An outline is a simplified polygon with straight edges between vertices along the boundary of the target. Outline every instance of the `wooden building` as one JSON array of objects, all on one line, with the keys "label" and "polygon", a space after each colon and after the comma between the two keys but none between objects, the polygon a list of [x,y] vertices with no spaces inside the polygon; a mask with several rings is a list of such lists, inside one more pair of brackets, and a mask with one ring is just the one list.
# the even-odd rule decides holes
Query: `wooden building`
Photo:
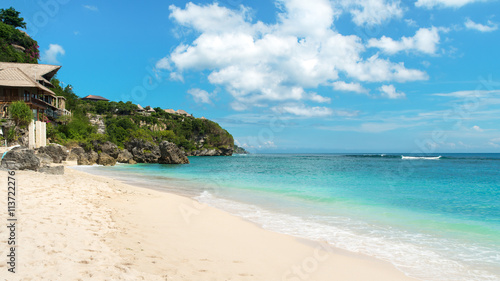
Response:
[{"label": "wooden building", "polygon": [[61,67],[61,66],[41,64],[9,63],[7,62],[0,62],[0,117],[8,117],[9,113],[9,107],[12,102],[21,100],[28,104],[33,111],[35,120],[40,120],[44,114],[48,117],[56,118],[62,115],[66,115],[70,114],[65,108],[65,98],[61,96],[56,96],[52,89],[53,85],[49,82]]},{"label": "wooden building", "polygon": [[109,101],[109,99],[107,99],[101,96],[95,95],[88,95],[88,96],[81,98],[81,100],[98,101]]}]

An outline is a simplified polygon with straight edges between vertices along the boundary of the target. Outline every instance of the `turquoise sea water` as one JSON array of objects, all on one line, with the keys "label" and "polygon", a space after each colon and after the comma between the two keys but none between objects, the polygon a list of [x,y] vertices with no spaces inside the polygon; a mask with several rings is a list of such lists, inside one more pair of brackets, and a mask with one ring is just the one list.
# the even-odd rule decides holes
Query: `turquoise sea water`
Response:
[{"label": "turquoise sea water", "polygon": [[77,167],[88,172],[107,175],[146,186],[183,194],[255,222],[267,229],[315,240],[327,241],[337,247],[369,255],[391,262],[408,275],[424,280],[500,280],[500,154],[447,154],[426,156],[391,154],[342,155],[330,154],[281,154],[277,155],[243,155],[228,157],[190,157],[191,165],[165,165],[153,164],[119,165],[112,167]]}]

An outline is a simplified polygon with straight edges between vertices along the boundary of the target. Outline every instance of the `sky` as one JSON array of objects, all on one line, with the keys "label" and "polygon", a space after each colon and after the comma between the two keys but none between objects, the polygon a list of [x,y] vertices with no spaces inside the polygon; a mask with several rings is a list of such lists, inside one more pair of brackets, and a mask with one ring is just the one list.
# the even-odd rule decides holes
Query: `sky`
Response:
[{"label": "sky", "polygon": [[128,101],[145,106],[179,109],[216,121],[233,135],[237,144],[253,152],[424,153],[483,152],[500,152],[500,53],[497,48],[500,44],[500,2],[496,0],[307,0],[272,0],[170,1],[82,1],[72,0],[8,1],[2,0],[0,8],[15,7],[27,21],[27,33],[40,43],[41,63],[63,65],[57,76],[66,85],[71,84],[78,96],[99,95],[115,101]]}]

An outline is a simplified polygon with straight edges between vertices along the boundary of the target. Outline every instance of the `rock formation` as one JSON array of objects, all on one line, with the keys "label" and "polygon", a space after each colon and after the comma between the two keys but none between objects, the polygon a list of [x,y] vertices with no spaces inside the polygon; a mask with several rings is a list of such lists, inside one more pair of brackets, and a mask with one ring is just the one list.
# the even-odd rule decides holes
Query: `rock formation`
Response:
[{"label": "rock formation", "polygon": [[62,161],[65,161],[69,153],[68,154],[67,148],[58,144],[50,144],[50,145],[43,147],[38,148],[38,153],[42,153],[46,154],[51,157],[54,163],[62,163]]},{"label": "rock formation", "polygon": [[5,169],[16,170],[37,170],[40,166],[40,160],[35,154],[34,150],[21,147],[17,147],[7,152],[3,158],[1,163],[1,167]]},{"label": "rock formation", "polygon": [[139,163],[158,163],[158,159],[161,157],[159,146],[148,141],[133,138],[125,144],[126,149],[133,154],[133,160]]},{"label": "rock formation", "polygon": [[119,153],[116,160],[121,163],[135,164],[136,162],[137,161],[133,160],[133,155],[126,149],[124,149],[119,152]]},{"label": "rock formation", "polygon": [[175,144],[167,141],[164,141],[160,143],[159,147],[161,156],[160,157],[158,161],[158,163],[165,164],[188,164],[189,162],[188,158],[185,156],[184,152],[179,149]]},{"label": "rock formation", "polygon": [[107,154],[108,153],[101,152],[99,155],[98,159],[97,164],[105,166],[114,166],[116,163],[116,159],[113,157]]}]

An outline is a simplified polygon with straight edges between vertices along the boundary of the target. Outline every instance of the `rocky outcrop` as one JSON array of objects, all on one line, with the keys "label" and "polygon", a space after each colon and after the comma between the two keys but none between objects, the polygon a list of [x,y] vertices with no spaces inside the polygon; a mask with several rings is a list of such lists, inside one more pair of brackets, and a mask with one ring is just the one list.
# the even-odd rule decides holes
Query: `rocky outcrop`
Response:
[{"label": "rocky outcrop", "polygon": [[77,146],[79,147],[75,147],[71,149],[70,153],[74,154],[78,156],[81,155],[85,153],[85,150],[81,147]]},{"label": "rocky outcrop", "polygon": [[15,129],[15,133],[17,137],[18,135],[17,141],[21,146],[25,147],[29,147],[29,132],[28,127],[22,128],[16,126]]},{"label": "rocky outcrop", "polygon": [[160,152],[160,157],[158,161],[158,163],[165,164],[188,164],[189,162],[188,158],[185,155],[183,151],[178,148],[176,144],[166,141],[162,141],[159,146]]},{"label": "rocky outcrop", "polygon": [[13,170],[37,170],[40,166],[40,160],[35,154],[35,150],[19,147],[11,150],[6,153],[2,160],[1,165],[2,168]]},{"label": "rocky outcrop", "polygon": [[196,150],[192,151],[188,153],[188,156],[231,156],[233,153],[233,149],[220,148],[218,149],[212,149],[202,148],[204,149]]},{"label": "rocky outcrop", "polygon": [[251,154],[243,148],[236,145],[234,145],[234,149],[233,154]]},{"label": "rocky outcrop", "polygon": [[78,160],[77,161],[78,165],[92,165],[97,163],[99,156],[96,151],[89,151],[78,156]]},{"label": "rocky outcrop", "polygon": [[67,161],[77,161],[78,159],[78,155],[75,154],[70,152],[66,160]]},{"label": "rocky outcrop", "polygon": [[42,166],[44,165],[48,165],[52,163],[53,163],[53,159],[48,154],[44,153],[39,153],[35,155],[39,158],[39,159]]},{"label": "rocky outcrop", "polygon": [[50,144],[50,145],[43,147],[38,148],[38,153],[44,153],[50,156],[52,159],[54,163],[62,163],[62,161],[65,161],[69,153],[65,147],[58,144]]},{"label": "rocky outcrop", "polygon": [[64,166],[60,165],[58,166],[46,166],[40,167],[39,172],[48,174],[57,175],[63,175],[64,173]]},{"label": "rocky outcrop", "polygon": [[133,160],[133,155],[126,149],[122,150],[121,150],[118,155],[116,161],[122,163],[135,164],[136,162],[137,161]]},{"label": "rocky outcrop", "polygon": [[191,151],[187,154],[190,156],[215,156],[219,155],[219,151],[218,151],[215,149],[207,149],[205,148],[203,149]]},{"label": "rocky outcrop", "polygon": [[89,113],[88,112],[87,117],[88,117],[90,122],[92,125],[97,127],[97,133],[100,134],[105,134],[105,131],[106,127],[104,121],[101,115],[93,115]]},{"label": "rocky outcrop", "polygon": [[85,154],[85,150],[81,147],[75,147],[71,149],[69,154],[66,160],[67,161],[78,161],[79,156],[83,154]]},{"label": "rocky outcrop", "polygon": [[133,160],[139,163],[158,163],[158,159],[161,157],[159,146],[148,141],[137,139],[133,139],[124,144],[126,148],[129,152],[131,152],[133,156]]},{"label": "rocky outcrop", "polygon": [[100,150],[110,156],[116,159],[118,156],[120,152],[120,150],[117,146],[117,145],[108,141],[107,140],[104,144],[100,145]]},{"label": "rocky outcrop", "polygon": [[114,166],[116,163],[116,159],[107,154],[108,153],[101,152],[99,155],[98,159],[97,164],[105,166]]}]

